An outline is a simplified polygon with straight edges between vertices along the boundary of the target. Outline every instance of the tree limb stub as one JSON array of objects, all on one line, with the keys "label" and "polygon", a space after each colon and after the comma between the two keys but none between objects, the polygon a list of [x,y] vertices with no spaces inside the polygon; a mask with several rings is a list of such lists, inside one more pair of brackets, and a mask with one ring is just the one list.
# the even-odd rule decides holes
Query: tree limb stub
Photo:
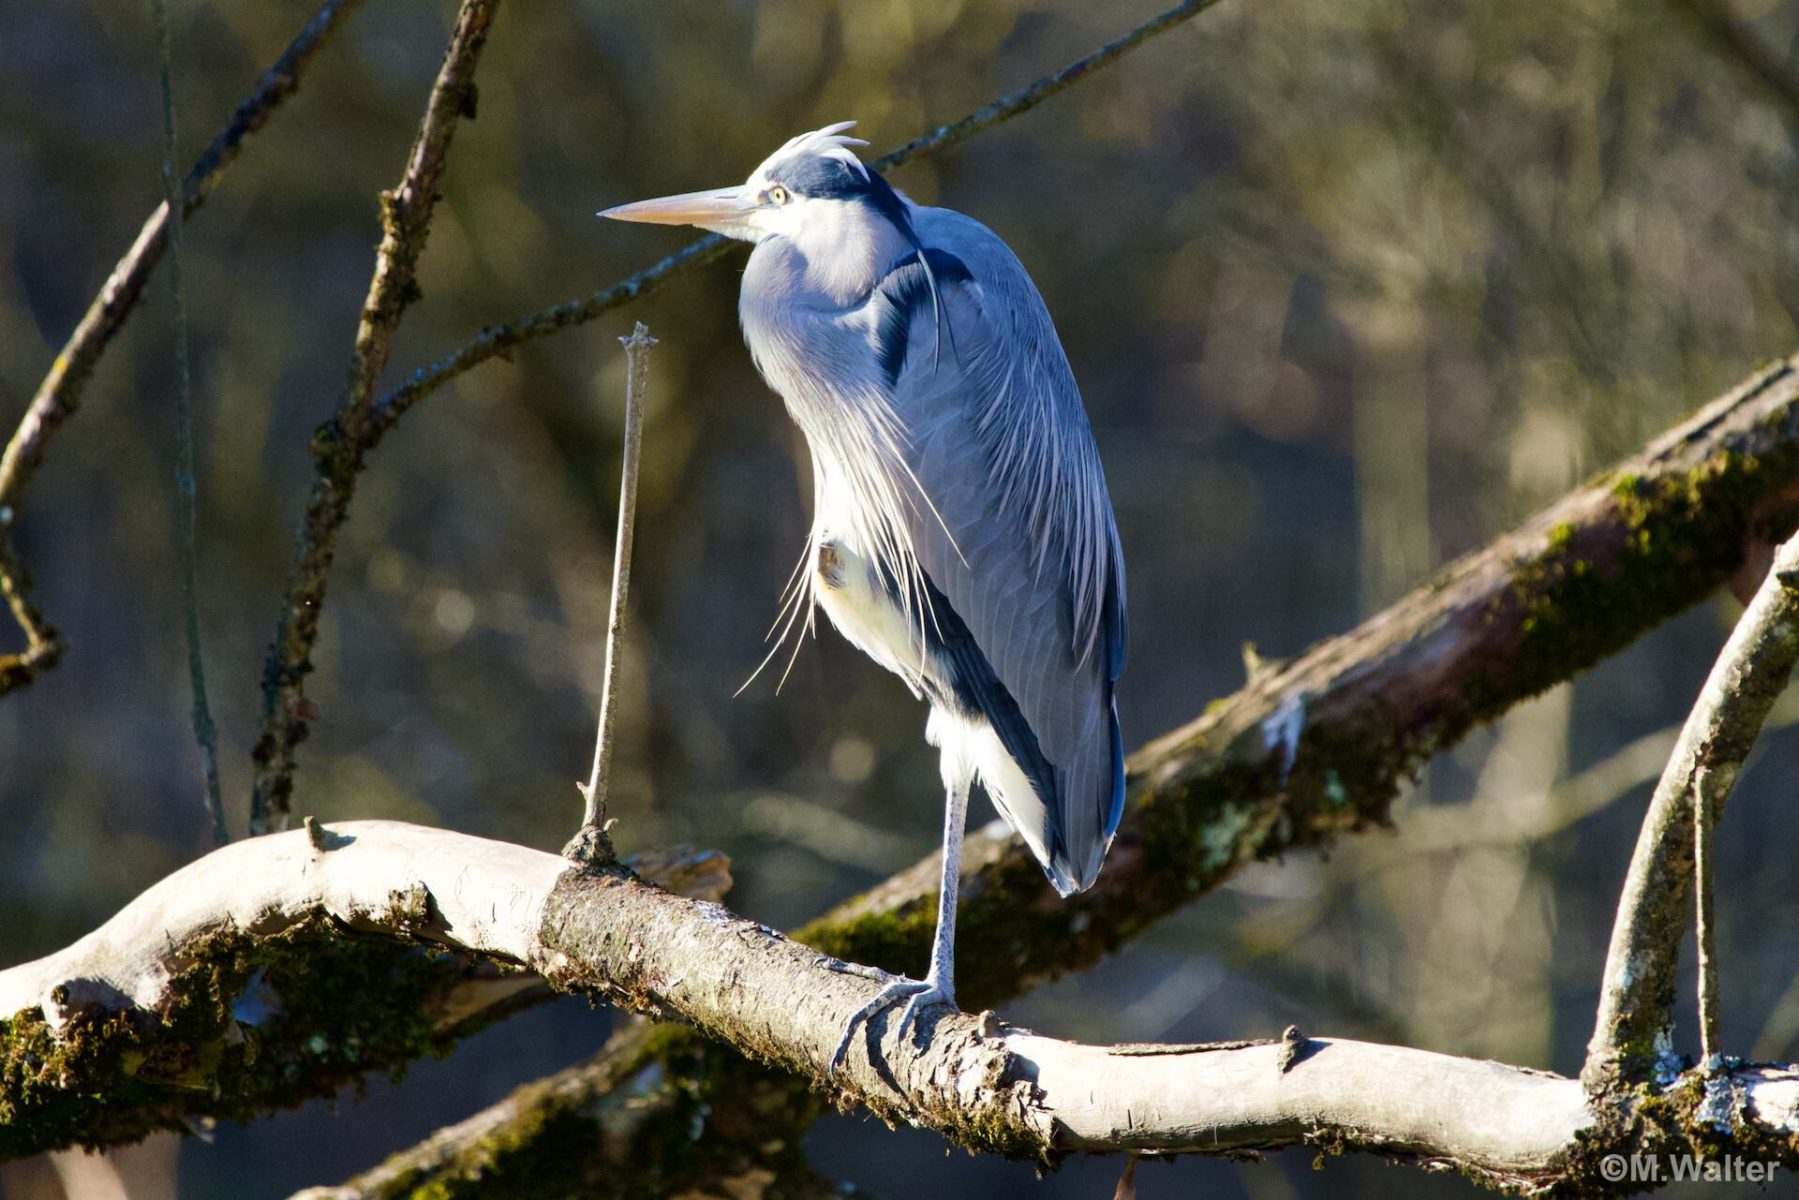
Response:
[{"label": "tree limb stub", "polygon": [[[1081,968],[1139,933],[1179,904],[1217,885],[1242,863],[1384,820],[1386,802],[1415,762],[1453,743],[1466,729],[1591,664],[1733,577],[1750,557],[1745,539],[1777,539],[1793,528],[1799,493],[1799,362],[1771,363],[1689,419],[1484,550],[1452,564],[1428,584],[1351,633],[1322,644],[1140,751],[1131,759],[1133,801],[1098,887],[1067,904],[1054,900],[1027,852],[996,823],[970,837],[965,852],[958,969],[962,1000],[972,1009],[998,1004],[1055,975]],[[794,938],[844,957],[899,970],[921,969],[931,934],[938,869],[933,856],[797,931]],[[796,1142],[810,1119],[803,1084],[791,1075],[737,1071],[737,1060],[702,1056],[705,1041],[685,1028],[667,1027],[657,1047],[659,1077],[680,1077],[669,1089],[722,1110],[748,1105],[785,1079],[788,1099],[778,1141]],[[483,1180],[540,1167],[545,1114],[522,1088],[490,1135],[420,1164],[413,1151],[394,1156],[418,1170],[411,1178],[458,1195],[481,1193]],[[1302,733],[1285,794],[1276,787],[1286,755],[1267,739],[1294,680],[1311,680]],[[583,1160],[602,1170],[610,1150],[595,1138],[560,1144],[557,1170]],[[651,1146],[646,1134],[630,1161],[647,1170],[656,1150],[679,1160],[686,1144],[673,1137]],[[567,1086],[599,1095],[610,1086],[585,1063],[565,1071]],[[376,1200],[411,1194],[377,1180],[349,1194]],[[1378,761],[1372,778],[1337,768],[1363,753]],[[748,1154],[769,1131],[762,1127],[739,1148]]]},{"label": "tree limb stub", "polygon": [[[1531,1188],[1589,1182],[1595,1139],[1609,1151],[1643,1144],[1642,1114],[1593,1112],[1578,1081],[1487,1062],[1337,1039],[1308,1039],[1300,1055],[1281,1042],[1213,1047],[1092,1047],[1065,1043],[959,1012],[935,1019],[924,1047],[877,1020],[878,1049],[858,1039],[836,1077],[824,1078],[840,1027],[880,985],[833,969],[809,949],[712,903],[670,895],[622,873],[588,874],[547,853],[439,830],[372,820],[334,825],[321,840],[299,831],[228,845],[162,882],[69,951],[0,974],[7,1107],[0,1114],[0,1154],[35,1152],[52,1110],[104,1108],[118,1092],[161,1088],[171,1109],[201,1116],[238,1100],[207,1067],[256,1057],[221,1047],[214,1060],[166,1058],[159,1034],[215,1019],[253,1046],[266,1013],[248,999],[282,967],[319,966],[314,956],[395,939],[533,969],[558,987],[604,997],[633,1011],[682,1018],[750,1056],[797,1071],[841,1102],[935,1129],[971,1149],[1051,1162],[1072,1151],[1209,1152],[1310,1143],[1453,1164],[1495,1181]],[[1783,1067],[1734,1070],[1726,1080],[1740,1101],[1707,1136],[1786,1164],[1799,1164],[1799,1073]],[[241,959],[275,947],[259,972],[214,975],[218,991],[196,1002],[193,971],[216,960],[224,938]],[[83,1141],[80,1122],[64,1112],[58,1129]]]},{"label": "tree limb stub", "polygon": [[[0,695],[29,683],[39,672],[53,666],[62,649],[59,637],[28,597],[28,581],[9,536],[22,508],[27,484],[44,456],[49,439],[77,409],[88,380],[108,344],[129,315],[168,244],[168,206],[165,202],[150,214],[130,248],[116,265],[54,360],[0,458],[0,593],[26,636],[27,646],[21,653],[0,656]],[[304,70],[331,35],[358,7],[362,0],[327,0],[269,69],[190,169],[183,183],[183,220],[199,208],[241,151],[245,138],[263,128],[277,106],[297,89]]]}]

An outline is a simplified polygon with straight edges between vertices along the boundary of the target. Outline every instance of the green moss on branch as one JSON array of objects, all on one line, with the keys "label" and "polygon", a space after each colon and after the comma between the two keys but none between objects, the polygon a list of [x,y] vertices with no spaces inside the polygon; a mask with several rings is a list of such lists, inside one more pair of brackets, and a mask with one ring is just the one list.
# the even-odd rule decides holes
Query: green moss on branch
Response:
[{"label": "green moss on branch", "polygon": [[[466,963],[446,955],[381,939],[354,937],[321,912],[308,916],[281,933],[262,937],[238,931],[215,933],[186,948],[185,964],[162,991],[168,999],[157,1012],[113,1006],[61,1007],[58,1030],[34,1009],[0,1020],[0,1160],[71,1145],[100,1146],[132,1142],[158,1129],[185,1129],[197,1117],[242,1121],[330,1094],[374,1071],[398,1073],[413,1059],[443,1053],[470,1025],[440,1031],[429,1018],[439,1001],[464,978]],[[68,1003],[66,985],[55,1000]]]}]

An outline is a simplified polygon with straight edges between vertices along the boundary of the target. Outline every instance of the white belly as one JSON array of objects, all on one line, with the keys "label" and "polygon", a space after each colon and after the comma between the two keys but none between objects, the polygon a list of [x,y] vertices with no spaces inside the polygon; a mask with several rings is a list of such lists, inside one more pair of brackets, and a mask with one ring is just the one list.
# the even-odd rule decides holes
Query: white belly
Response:
[{"label": "white belly", "polygon": [[821,537],[815,569],[817,573],[816,601],[842,635],[859,649],[888,670],[901,677],[915,696],[924,696],[923,680],[931,665],[925,660],[919,622],[930,618],[927,613],[906,614],[881,585],[871,564],[836,540]]},{"label": "white belly", "polygon": [[942,672],[924,654],[919,622],[932,620],[928,613],[907,614],[881,585],[867,560],[824,536],[817,551],[815,597],[842,636],[903,680],[916,696],[932,695],[933,709],[927,725],[927,740],[941,749],[941,774],[947,789],[960,790],[977,778],[1008,823],[1023,836],[1040,859],[1048,859],[1041,832],[1044,826],[1043,802],[984,717],[939,706],[936,697],[946,694],[944,685],[926,689],[925,679],[942,684]]}]

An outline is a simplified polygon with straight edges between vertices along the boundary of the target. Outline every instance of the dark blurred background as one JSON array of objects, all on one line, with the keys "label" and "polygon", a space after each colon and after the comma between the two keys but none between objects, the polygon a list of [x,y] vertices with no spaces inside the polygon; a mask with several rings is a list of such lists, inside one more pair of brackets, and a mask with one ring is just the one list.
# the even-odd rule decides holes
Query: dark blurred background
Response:
[{"label": "dark blurred background", "polygon": [[[1094,419],[1130,567],[1133,655],[1119,703],[1131,744],[1190,718],[1241,682],[1243,643],[1280,657],[1343,629],[1794,344],[1799,304],[1799,111],[1682,3],[1231,0],[1015,122],[894,177],[914,198],[971,212],[1012,244],[1047,297]],[[749,676],[808,520],[804,446],[746,359],[734,318],[740,254],[641,303],[467,374],[404,419],[365,472],[341,548],[310,691],[322,714],[301,754],[295,812],[421,821],[554,850],[576,825],[599,687],[623,381],[619,335],[643,318],[662,341],[653,362],[614,810],[624,850],[688,841],[732,855],[738,911],[787,928],[932,850],[942,801],[918,703],[831,633],[806,646],[783,690]],[[1577,1071],[1616,895],[1650,781],[1738,607],[1719,598],[1443,756],[1401,803],[1396,830],[1249,871],[1096,968],[1010,1005],[1007,1016],[1067,1038],[1143,1040],[1270,1036],[1286,1025]],[[677,0],[654,5],[515,0],[502,11],[481,67],[479,117],[458,132],[414,307],[395,346],[393,378],[501,320],[591,291],[680,245],[681,233],[596,222],[599,207],[737,180],[790,134],[852,116],[877,153],[1082,55],[1156,10],[1055,0]],[[396,181],[455,6],[369,0],[185,233],[201,464],[202,605],[232,828],[243,829],[258,685],[309,473],[306,438],[338,401],[377,234],[374,192]],[[54,950],[205,847],[172,555],[171,309],[160,273],[34,482],[19,547],[69,648],[61,667],[0,704],[0,963]],[[0,425],[9,431],[62,340],[160,195],[159,60],[147,2],[0,0]],[[343,1177],[603,1042],[607,1015],[564,1001],[502,1025],[392,1084],[184,1144],[183,1196],[270,1197]],[[1799,1056],[1799,918],[1792,809],[1799,706],[1785,706],[1752,763],[1716,839],[1726,1048],[1763,1057]],[[1040,1182],[1027,1167],[948,1155],[937,1137],[840,1116],[812,1134],[815,1165],[882,1195],[1109,1197],[1119,1164],[1081,1161]],[[184,167],[313,10],[308,0],[170,3]],[[1295,1150],[1258,1167],[1189,1160],[1139,1171],[1140,1196],[1466,1195],[1463,1181]],[[1727,13],[1795,78],[1797,0],[1737,0]]]}]

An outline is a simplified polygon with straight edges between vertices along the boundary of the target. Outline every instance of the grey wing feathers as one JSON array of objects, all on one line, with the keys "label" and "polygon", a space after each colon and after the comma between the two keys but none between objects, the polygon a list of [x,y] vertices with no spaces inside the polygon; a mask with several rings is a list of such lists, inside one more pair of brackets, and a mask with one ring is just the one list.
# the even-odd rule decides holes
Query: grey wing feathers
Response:
[{"label": "grey wing feathers", "polygon": [[[1039,795],[1003,798],[1013,822],[1035,826],[1049,875],[1064,893],[1091,885],[1118,820],[1123,798],[1122,749],[1112,697],[1127,643],[1124,570],[1105,482],[1084,408],[1048,313],[1023,267],[999,239],[979,223],[945,210],[919,209],[914,219],[920,239],[935,285],[929,297],[919,295],[914,277],[889,276],[886,302],[895,307],[901,346],[883,348],[896,411],[908,432],[907,463],[929,503],[917,504],[908,524],[919,565],[981,652],[1003,697],[989,687],[981,706]],[[1003,728],[1008,700],[1042,754],[1036,771],[1020,731]]]}]

